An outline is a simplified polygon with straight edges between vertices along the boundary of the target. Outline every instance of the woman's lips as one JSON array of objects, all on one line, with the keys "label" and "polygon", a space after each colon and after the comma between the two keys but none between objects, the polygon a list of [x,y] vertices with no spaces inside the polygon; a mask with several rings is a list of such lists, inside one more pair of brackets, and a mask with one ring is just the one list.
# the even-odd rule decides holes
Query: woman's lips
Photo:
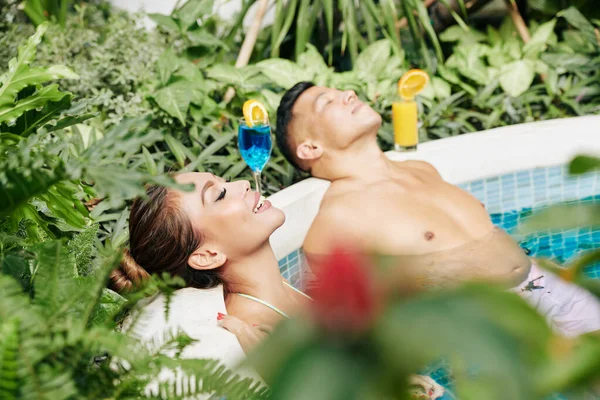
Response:
[{"label": "woman's lips", "polygon": [[271,204],[269,200],[265,200],[265,201],[261,207],[257,212],[257,214],[265,211],[271,207]]},{"label": "woman's lips", "polygon": [[254,198],[255,196],[254,202],[252,208],[252,210],[254,210],[259,202],[260,200],[260,194],[258,192],[254,192]]}]

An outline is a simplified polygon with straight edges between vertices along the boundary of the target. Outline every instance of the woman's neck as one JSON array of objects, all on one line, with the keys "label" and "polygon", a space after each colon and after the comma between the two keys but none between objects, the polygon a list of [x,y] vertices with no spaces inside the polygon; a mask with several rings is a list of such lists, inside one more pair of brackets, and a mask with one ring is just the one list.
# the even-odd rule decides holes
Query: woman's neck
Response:
[{"label": "woman's neck", "polygon": [[287,295],[279,268],[278,262],[268,241],[256,251],[243,259],[232,260],[227,264],[224,273],[224,278],[228,283],[228,289],[230,293],[241,293],[253,296],[266,301],[276,301],[282,297]]}]

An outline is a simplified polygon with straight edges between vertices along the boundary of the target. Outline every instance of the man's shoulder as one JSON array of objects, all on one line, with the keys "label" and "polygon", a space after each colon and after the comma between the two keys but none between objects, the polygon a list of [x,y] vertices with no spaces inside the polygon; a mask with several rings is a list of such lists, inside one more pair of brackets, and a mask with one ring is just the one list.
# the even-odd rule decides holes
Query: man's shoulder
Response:
[{"label": "man's shoulder", "polygon": [[430,173],[439,177],[441,177],[438,170],[430,163],[426,161],[418,160],[408,160],[404,161],[396,161],[396,164],[402,167],[412,168]]},{"label": "man's shoulder", "polygon": [[317,253],[328,251],[333,241],[340,240],[352,241],[357,240],[354,233],[358,230],[360,220],[355,217],[360,212],[355,208],[345,202],[338,202],[339,198],[335,201],[324,202],[312,223],[304,242],[304,247],[306,251]]}]

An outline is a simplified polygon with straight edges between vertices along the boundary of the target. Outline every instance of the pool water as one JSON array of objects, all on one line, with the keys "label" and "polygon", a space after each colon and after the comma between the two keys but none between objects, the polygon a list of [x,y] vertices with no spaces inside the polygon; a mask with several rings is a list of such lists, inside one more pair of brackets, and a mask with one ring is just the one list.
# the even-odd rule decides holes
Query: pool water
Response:
[{"label": "pool water", "polygon": [[[584,252],[600,248],[600,227],[553,231],[544,230],[524,237],[516,235],[516,227],[538,211],[552,204],[561,203],[575,204],[579,203],[600,205],[600,173],[596,172],[570,177],[565,166],[553,166],[517,172],[459,185],[484,203],[494,223],[513,235],[518,240],[522,247],[527,249],[532,257],[548,258],[560,264],[566,264]],[[600,262],[587,268],[585,273],[594,278],[600,278]]]},{"label": "pool water", "polygon": [[[581,254],[588,251],[600,249],[600,227],[588,227],[576,229],[551,231],[542,231],[522,237],[515,235],[522,247],[528,250],[530,256],[535,257],[551,259],[562,265],[567,264]],[[509,232],[514,232],[516,227],[523,222],[538,210],[529,208],[518,211],[511,211],[504,213],[492,214],[491,218],[494,223]],[[586,274],[593,278],[600,278],[600,262],[586,267]],[[600,207],[600,195],[584,198],[574,203],[590,203]]]}]

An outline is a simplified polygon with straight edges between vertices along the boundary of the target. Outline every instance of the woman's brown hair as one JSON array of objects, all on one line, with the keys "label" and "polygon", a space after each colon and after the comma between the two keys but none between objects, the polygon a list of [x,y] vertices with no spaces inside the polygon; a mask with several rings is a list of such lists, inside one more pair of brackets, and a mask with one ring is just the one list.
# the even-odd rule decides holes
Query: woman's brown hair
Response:
[{"label": "woman's brown hair", "polygon": [[176,198],[177,194],[165,187],[154,185],[147,187],[145,198],[139,198],[134,201],[131,208],[129,221],[129,250],[125,250],[124,255],[119,268],[113,271],[111,275],[111,287],[120,292],[129,291],[138,286],[152,274],[167,272],[173,276],[179,276],[183,278],[187,286],[205,289],[216,287],[220,284],[226,286],[221,274],[221,268],[209,270],[196,270],[188,265],[188,259],[203,242],[202,234],[194,229],[186,213],[180,209]]}]

